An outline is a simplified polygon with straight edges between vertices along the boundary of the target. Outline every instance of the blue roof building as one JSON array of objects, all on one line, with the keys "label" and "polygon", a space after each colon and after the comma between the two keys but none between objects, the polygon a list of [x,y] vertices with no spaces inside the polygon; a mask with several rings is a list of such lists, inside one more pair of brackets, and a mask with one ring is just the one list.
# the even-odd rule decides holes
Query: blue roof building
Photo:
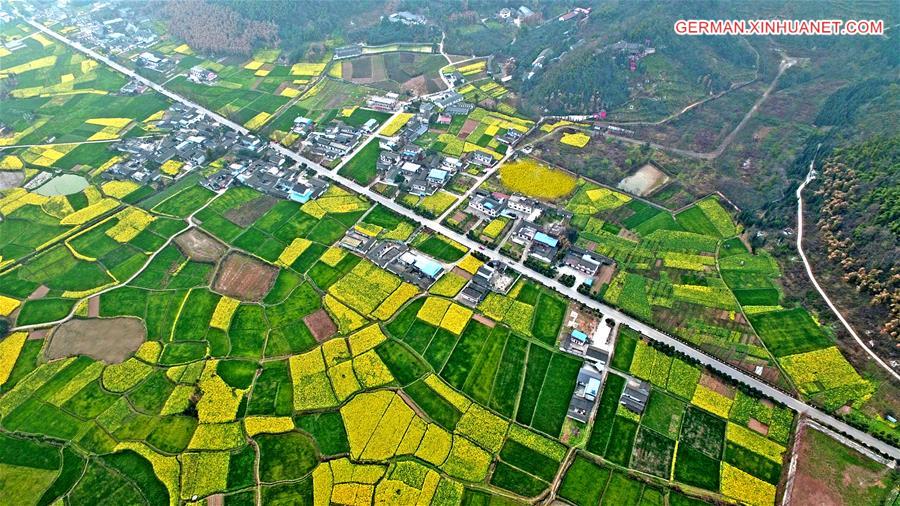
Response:
[{"label": "blue roof building", "polygon": [[584,333],[581,331],[576,329],[571,332],[571,336],[579,341],[583,343],[587,341],[588,336]]},{"label": "blue roof building", "polygon": [[447,171],[439,169],[431,169],[428,175],[428,179],[434,180],[438,182],[442,183],[446,180],[447,176]]},{"label": "blue roof building", "polygon": [[534,237],[534,240],[547,245],[553,248],[557,247],[558,243],[558,239],[551,237],[546,234],[542,232],[537,232]]},{"label": "blue roof building", "polygon": [[429,277],[434,278],[442,271],[442,265],[439,263],[433,260],[419,256],[415,262],[415,266],[422,272]]}]

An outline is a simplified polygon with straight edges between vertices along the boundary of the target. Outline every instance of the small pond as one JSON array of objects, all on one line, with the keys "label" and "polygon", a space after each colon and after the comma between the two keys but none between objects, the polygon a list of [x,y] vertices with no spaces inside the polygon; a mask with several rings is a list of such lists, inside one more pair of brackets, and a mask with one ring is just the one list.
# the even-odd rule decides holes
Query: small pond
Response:
[{"label": "small pond", "polygon": [[80,192],[88,186],[88,181],[83,177],[79,175],[68,174],[64,174],[55,177],[44,184],[35,190],[36,193],[47,197],[62,195],[68,195]]}]

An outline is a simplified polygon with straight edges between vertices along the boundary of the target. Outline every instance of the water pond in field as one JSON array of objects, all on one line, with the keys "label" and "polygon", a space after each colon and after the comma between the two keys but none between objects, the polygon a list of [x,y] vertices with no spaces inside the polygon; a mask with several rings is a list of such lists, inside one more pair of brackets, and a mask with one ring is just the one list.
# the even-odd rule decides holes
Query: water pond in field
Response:
[{"label": "water pond in field", "polygon": [[79,175],[69,174],[64,174],[55,177],[38,188],[35,192],[40,195],[49,197],[61,195],[68,195],[80,192],[88,186],[88,181],[83,177]]}]

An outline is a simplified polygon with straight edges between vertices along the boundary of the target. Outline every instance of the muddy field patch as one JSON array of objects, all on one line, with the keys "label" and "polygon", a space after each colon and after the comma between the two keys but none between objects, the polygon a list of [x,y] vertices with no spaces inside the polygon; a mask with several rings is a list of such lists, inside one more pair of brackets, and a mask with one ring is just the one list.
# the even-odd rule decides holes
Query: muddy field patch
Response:
[{"label": "muddy field patch", "polygon": [[52,333],[44,355],[50,360],[79,355],[84,355],[110,364],[122,362],[134,354],[146,338],[146,329],[141,319],[126,317],[91,319],[73,319],[59,325]]}]

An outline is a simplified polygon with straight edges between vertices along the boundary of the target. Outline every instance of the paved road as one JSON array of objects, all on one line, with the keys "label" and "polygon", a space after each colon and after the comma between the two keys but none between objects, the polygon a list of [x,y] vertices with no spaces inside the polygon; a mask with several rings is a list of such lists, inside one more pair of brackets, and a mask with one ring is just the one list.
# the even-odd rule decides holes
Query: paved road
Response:
[{"label": "paved road", "polygon": [[860,347],[881,367],[894,377],[896,380],[900,381],[900,375],[875,353],[872,349],[868,347],[833,303],[815,278],[812,268],[803,249],[802,243],[803,237],[803,208],[802,193],[804,189],[815,177],[815,172],[814,167],[815,159],[813,159],[810,164],[808,175],[802,184],[796,189],[797,207],[797,233],[796,246],[805,268],[807,274],[810,280],[820,295]]},{"label": "paved road", "polygon": [[[594,309],[640,332],[649,338],[671,347],[719,373],[751,387],[798,412],[811,418],[887,455],[896,460],[900,460],[900,450],[823,412],[760,380],[680,341],[614,308],[601,303],[520,264],[509,264],[506,258],[495,251],[485,250],[483,254],[489,258],[506,264],[523,275],[558,292],[583,305]],[[368,198],[406,217],[465,245],[473,250],[479,250],[480,244],[444,226],[436,220],[424,218],[390,199],[384,197],[272,141],[269,146],[286,156],[317,171],[320,175]],[[132,78],[140,80],[164,95],[184,104],[195,108],[240,133],[248,133],[247,129],[140,76],[126,67],[119,65],[100,54],[62,36],[31,20],[27,20],[31,25],[45,33]]]}]

